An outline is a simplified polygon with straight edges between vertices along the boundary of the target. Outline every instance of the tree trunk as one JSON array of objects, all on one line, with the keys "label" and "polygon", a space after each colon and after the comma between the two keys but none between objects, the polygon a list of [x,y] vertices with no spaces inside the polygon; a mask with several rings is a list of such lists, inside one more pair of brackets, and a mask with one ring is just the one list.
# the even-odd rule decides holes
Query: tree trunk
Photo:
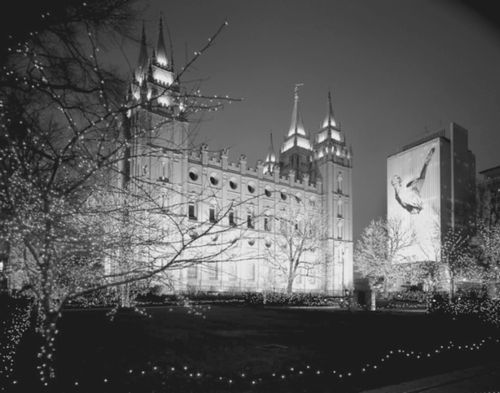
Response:
[{"label": "tree trunk", "polygon": [[372,289],[371,288],[370,299],[370,310],[372,311],[376,311],[376,290]]},{"label": "tree trunk", "polygon": [[130,287],[131,286],[128,283],[121,285],[119,289],[120,291],[120,307],[123,308],[130,308],[131,304]]},{"label": "tree trunk", "polygon": [[55,341],[58,331],[56,326],[59,318],[59,312],[44,312],[43,320],[41,321],[40,332],[42,339],[42,344],[39,352],[37,356],[39,361],[38,370],[42,384],[49,387],[54,384],[56,375],[55,372],[55,356],[56,350],[55,345]]},{"label": "tree trunk", "polygon": [[454,275],[450,272],[450,302],[452,301],[455,295],[455,279]]},{"label": "tree trunk", "polygon": [[293,290],[293,283],[294,279],[293,275],[290,275],[288,278],[287,287],[286,292],[287,290],[287,294],[292,294]]}]

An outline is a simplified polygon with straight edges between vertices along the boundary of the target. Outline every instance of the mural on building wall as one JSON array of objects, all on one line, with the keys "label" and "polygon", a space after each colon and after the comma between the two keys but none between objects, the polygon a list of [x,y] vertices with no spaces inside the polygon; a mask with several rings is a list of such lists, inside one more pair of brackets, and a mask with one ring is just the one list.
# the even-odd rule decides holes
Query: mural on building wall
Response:
[{"label": "mural on building wall", "polygon": [[401,207],[406,210],[411,214],[419,214],[423,208],[422,199],[420,193],[424,183],[428,166],[435,151],[433,146],[428,153],[418,177],[411,180],[403,186],[402,183],[402,178],[398,175],[393,175],[391,183],[395,192],[394,197]]},{"label": "mural on building wall", "polygon": [[387,163],[387,218],[400,221],[404,231],[413,233],[415,240],[414,245],[405,250],[403,261],[412,262],[430,260],[435,260],[439,258],[440,226],[440,201],[441,197],[439,155],[439,141],[435,139],[389,157]]}]

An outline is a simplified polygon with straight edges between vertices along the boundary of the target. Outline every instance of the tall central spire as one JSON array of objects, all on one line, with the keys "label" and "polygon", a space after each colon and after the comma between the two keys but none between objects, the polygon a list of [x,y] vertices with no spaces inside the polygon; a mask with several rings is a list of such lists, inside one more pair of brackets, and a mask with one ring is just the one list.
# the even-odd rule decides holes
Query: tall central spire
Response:
[{"label": "tall central spire", "polygon": [[136,80],[141,84],[143,80],[148,67],[148,57],[146,39],[145,26],[143,21],[140,49],[138,61],[138,65],[136,71]]},{"label": "tall central spire", "polygon": [[289,137],[298,134],[306,137],[306,134],[300,113],[299,108],[299,97],[298,90],[299,92],[299,87],[303,85],[302,83],[297,83],[299,84],[295,84],[294,95],[294,105],[292,113],[291,125],[287,136]]},{"label": "tall central spire", "polygon": [[264,173],[272,173],[274,169],[274,165],[278,164],[277,163],[277,157],[274,149],[273,142],[272,133],[270,133],[270,143],[264,164]]},{"label": "tall central spire", "polygon": [[327,114],[322,124],[322,128],[331,127],[337,127],[337,124],[334,117],[333,107],[332,104],[331,93],[329,90],[328,94],[327,113]]},{"label": "tall central spire", "polygon": [[159,32],[156,51],[157,63],[163,67],[167,67],[168,65],[168,60],[166,47],[164,39],[163,24],[163,17],[160,13],[159,28]]},{"label": "tall central spire", "polygon": [[303,85],[302,83],[295,84],[294,93],[294,104],[292,114],[291,124],[286,138],[281,148],[282,153],[294,147],[299,147],[307,150],[311,150],[311,144],[308,137],[303,124],[299,109],[299,95],[298,93],[299,87]]}]

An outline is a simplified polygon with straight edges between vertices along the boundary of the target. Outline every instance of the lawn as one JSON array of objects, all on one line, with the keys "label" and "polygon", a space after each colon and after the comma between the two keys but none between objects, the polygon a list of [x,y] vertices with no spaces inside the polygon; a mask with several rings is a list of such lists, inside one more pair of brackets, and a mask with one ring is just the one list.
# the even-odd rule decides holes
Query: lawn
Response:
[{"label": "lawn", "polygon": [[[386,385],[405,380],[498,360],[497,332],[470,320],[457,320],[418,313],[385,313],[353,312],[323,309],[292,309],[218,305],[194,310],[181,307],[160,307],[147,309],[148,317],[126,312],[119,314],[112,322],[103,310],[68,311],[64,313],[57,343],[58,389],[65,392],[293,392],[357,392],[370,387]],[[33,342],[28,336],[21,348],[16,364],[17,392],[37,391],[33,369]]]}]

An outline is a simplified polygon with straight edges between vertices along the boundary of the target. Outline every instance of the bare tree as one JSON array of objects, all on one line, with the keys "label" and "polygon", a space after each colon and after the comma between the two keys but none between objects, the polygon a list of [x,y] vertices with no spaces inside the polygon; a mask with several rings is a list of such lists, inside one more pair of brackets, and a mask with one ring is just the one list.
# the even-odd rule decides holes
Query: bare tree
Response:
[{"label": "bare tree", "polygon": [[378,219],[371,222],[364,230],[355,248],[355,268],[361,275],[367,279],[371,290],[371,306],[374,311],[376,307],[376,296],[378,291],[382,291],[387,292],[389,284],[401,276],[401,268],[406,261],[406,259],[404,251],[415,244],[415,234],[411,231],[405,229],[400,220],[388,220]]},{"label": "bare tree", "polygon": [[[157,154],[154,146],[131,151],[130,147],[142,144],[146,133],[152,133],[165,124],[147,124],[141,133],[125,135],[121,132],[133,111],[148,106],[148,102],[124,101],[125,84],[101,59],[102,38],[134,19],[129,0],[90,0],[83,3],[68,2],[67,7],[43,14],[44,21],[39,30],[13,40],[0,81],[0,209],[2,216],[0,236],[9,259],[6,268],[24,281],[24,291],[33,298],[38,312],[39,328],[44,344],[39,352],[41,381],[47,384],[54,378],[54,343],[62,307],[72,298],[112,287],[122,288],[121,304],[128,304],[128,285],[154,278],[170,270],[201,263],[209,263],[231,246],[230,242],[211,249],[206,249],[206,239],[228,228],[219,225],[228,210],[221,211],[217,220],[191,222],[188,217],[186,196],[176,186],[133,173],[123,174],[131,168],[122,163]],[[173,94],[182,109],[164,121],[186,122],[189,113],[220,107],[221,101],[205,104],[204,98],[214,98],[179,89],[179,77],[214,41],[227,23],[223,23],[208,43],[191,59],[170,88],[161,89],[148,99],[153,101],[164,95]],[[170,147],[171,154],[186,155],[189,151]],[[200,196],[201,204],[207,193]]]},{"label": "bare tree", "polygon": [[293,287],[295,279],[300,275],[307,276],[317,274],[317,267],[322,263],[322,259],[317,252],[320,249],[321,243],[325,238],[325,226],[323,222],[322,215],[317,212],[306,211],[305,205],[301,202],[297,201],[290,209],[280,211],[276,217],[263,217],[266,220],[265,225],[271,226],[271,220],[274,221],[274,245],[268,248],[264,257],[269,263],[271,267],[275,269],[286,284],[286,292],[289,294],[293,292]]}]

